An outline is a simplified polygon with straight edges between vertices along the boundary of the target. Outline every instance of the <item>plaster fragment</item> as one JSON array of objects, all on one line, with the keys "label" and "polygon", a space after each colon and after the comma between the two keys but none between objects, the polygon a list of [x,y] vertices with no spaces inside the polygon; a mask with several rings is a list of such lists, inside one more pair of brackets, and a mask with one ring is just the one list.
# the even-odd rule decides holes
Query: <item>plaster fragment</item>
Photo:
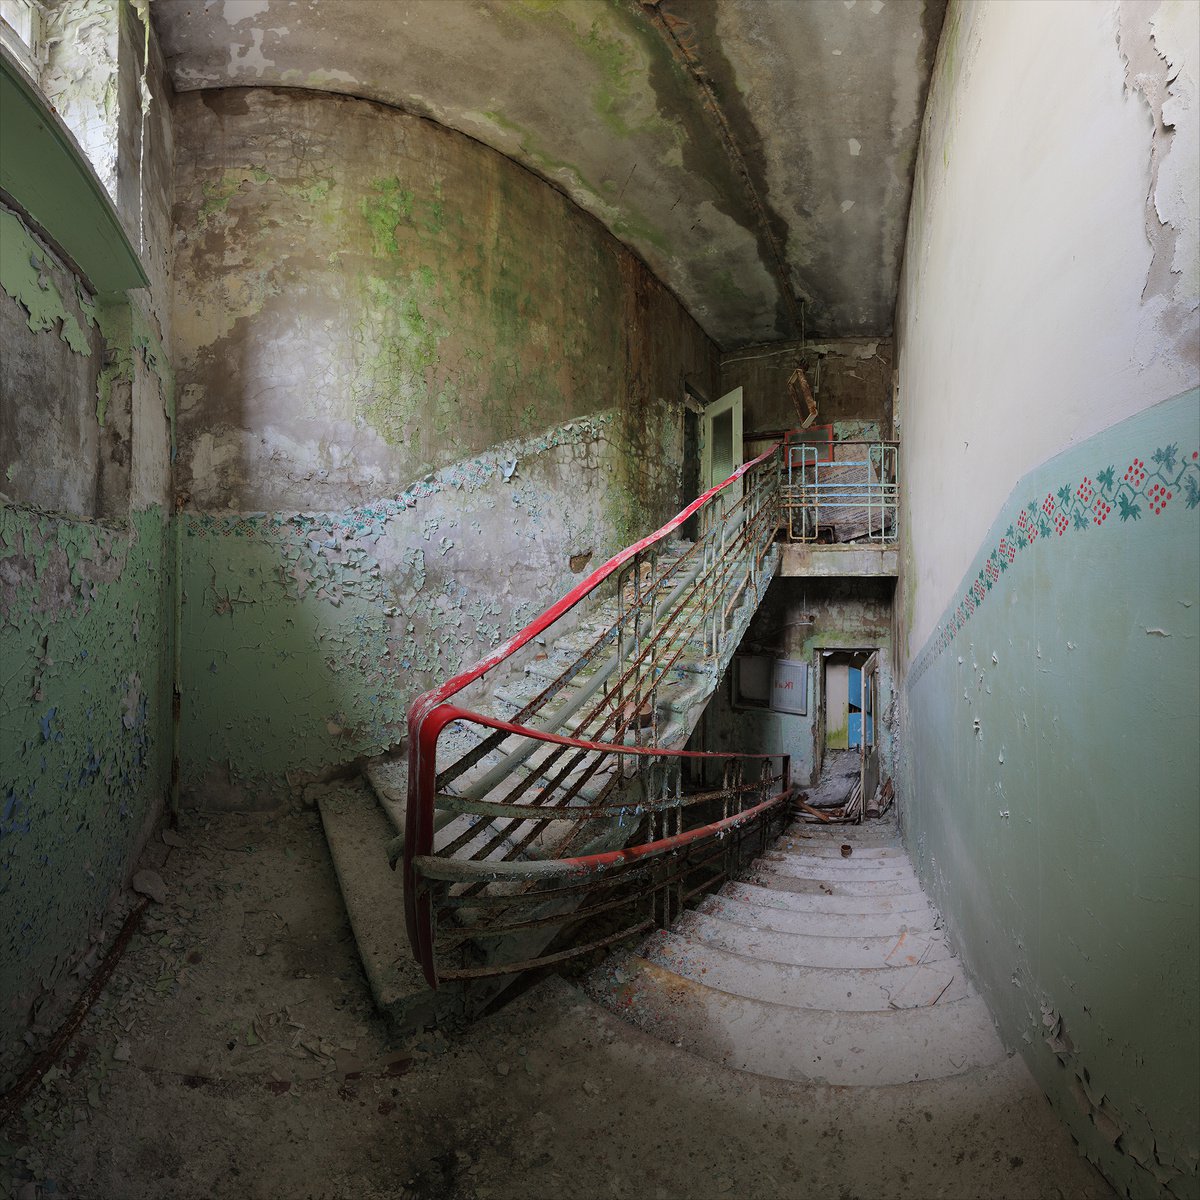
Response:
[{"label": "plaster fragment", "polygon": [[165,883],[157,872],[150,870],[140,870],[134,874],[131,883],[132,889],[139,894],[147,896],[159,905],[166,902],[167,894]]}]

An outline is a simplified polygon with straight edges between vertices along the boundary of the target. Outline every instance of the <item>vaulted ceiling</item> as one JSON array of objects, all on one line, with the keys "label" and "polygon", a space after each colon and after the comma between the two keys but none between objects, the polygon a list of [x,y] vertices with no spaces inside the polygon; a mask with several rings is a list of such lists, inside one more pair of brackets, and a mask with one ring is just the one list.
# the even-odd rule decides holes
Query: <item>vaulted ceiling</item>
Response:
[{"label": "vaulted ceiling", "polygon": [[800,336],[882,335],[890,332],[921,117],[947,0],[321,0],[158,0],[151,9],[176,90],[245,86],[297,86],[365,97],[438,121],[488,144],[554,183],[639,254],[723,349]]}]

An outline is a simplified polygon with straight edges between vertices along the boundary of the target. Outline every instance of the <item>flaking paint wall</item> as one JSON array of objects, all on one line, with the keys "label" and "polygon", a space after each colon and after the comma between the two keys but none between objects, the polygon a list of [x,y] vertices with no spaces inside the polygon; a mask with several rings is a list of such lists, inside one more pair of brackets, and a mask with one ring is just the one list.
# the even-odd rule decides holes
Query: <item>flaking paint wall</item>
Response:
[{"label": "flaking paint wall", "polygon": [[[1019,1049],[1081,1146],[1125,1195],[1197,1196],[1198,944],[1200,674],[1200,410],[1197,311],[1197,5],[1164,3],[951,4],[926,114],[896,323],[902,436],[902,564],[896,606],[904,754],[901,795],[906,840],[1010,1046]],[[1048,116],[1042,81],[1062,78]]]},{"label": "flaking paint wall", "polygon": [[126,524],[106,525],[5,504],[0,507],[0,657],[4,674],[4,704],[0,716],[0,899],[6,918],[0,952],[0,1037],[19,1036],[40,989],[52,987],[71,965],[92,920],[103,911],[163,802],[170,771],[171,630],[168,525],[159,509],[136,512]]},{"label": "flaking paint wall", "polygon": [[185,790],[196,805],[251,807],[279,802],[288,782],[395,742],[411,697],[496,645],[579,579],[570,560],[598,565],[611,551],[658,526],[679,507],[684,379],[712,393],[717,385],[717,350],[666,289],[596,222],[543,180],[463,135],[373,102],[289,89],[234,89],[185,95],[177,101],[175,328],[180,406],[179,482],[185,505],[184,662]]},{"label": "flaking paint wall", "polygon": [[[100,4],[87,14],[72,4],[72,20],[89,20],[92,34],[78,59],[60,55],[45,82],[53,90],[79,86],[91,120],[110,120],[108,146],[125,145],[132,125],[137,143],[119,155],[119,204],[136,195],[136,213],[120,214],[148,266],[153,287],[131,296],[95,296],[16,213],[0,209],[3,236],[0,295],[0,617],[0,903],[7,918],[0,944],[0,1043],[12,1045],[47,990],[77,986],[69,971],[88,945],[90,927],[125,880],[168,795],[171,768],[172,558],[169,512],[172,392],[162,287],[171,149],[167,83],[153,37],[148,87],[155,101],[143,120],[139,95],[145,34],[130,5]],[[99,170],[112,183],[113,160],[104,155]],[[136,112],[120,112],[121,96],[131,95]]]},{"label": "flaking paint wall", "polygon": [[607,510],[619,453],[612,440],[617,415],[610,411],[506,444],[430,474],[393,496],[336,511],[268,514],[184,514],[184,792],[186,801],[205,807],[266,808],[285,800],[289,783],[318,775],[327,767],[378,751],[403,739],[406,709],[414,697],[491,651],[618,548]]}]

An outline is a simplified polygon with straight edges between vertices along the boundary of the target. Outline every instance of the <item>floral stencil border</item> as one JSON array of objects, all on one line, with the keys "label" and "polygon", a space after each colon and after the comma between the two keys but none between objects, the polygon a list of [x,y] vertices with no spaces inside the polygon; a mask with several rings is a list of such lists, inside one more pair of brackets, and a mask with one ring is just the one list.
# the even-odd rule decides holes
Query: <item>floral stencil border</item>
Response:
[{"label": "floral stencil border", "polygon": [[1189,510],[1200,508],[1200,449],[1181,457],[1178,442],[1157,448],[1147,461],[1133,456],[1121,477],[1113,464],[1027,501],[987,556],[976,577],[967,586],[952,614],[937,627],[930,641],[915,662],[908,678],[915,683],[965,626],[1020,553],[1042,539],[1103,527],[1114,513],[1122,524],[1161,514],[1170,506],[1182,503]]}]

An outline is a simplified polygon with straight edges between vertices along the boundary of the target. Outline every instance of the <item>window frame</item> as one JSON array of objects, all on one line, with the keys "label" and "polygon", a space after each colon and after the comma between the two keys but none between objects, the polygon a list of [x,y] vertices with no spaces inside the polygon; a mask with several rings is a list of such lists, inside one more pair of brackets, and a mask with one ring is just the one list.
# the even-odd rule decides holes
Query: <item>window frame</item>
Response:
[{"label": "window frame", "polygon": [[[0,40],[18,62],[36,82],[39,78],[41,62],[42,22],[42,8],[32,0],[0,0]],[[28,37],[11,20],[18,12],[24,17],[29,29]]]}]

